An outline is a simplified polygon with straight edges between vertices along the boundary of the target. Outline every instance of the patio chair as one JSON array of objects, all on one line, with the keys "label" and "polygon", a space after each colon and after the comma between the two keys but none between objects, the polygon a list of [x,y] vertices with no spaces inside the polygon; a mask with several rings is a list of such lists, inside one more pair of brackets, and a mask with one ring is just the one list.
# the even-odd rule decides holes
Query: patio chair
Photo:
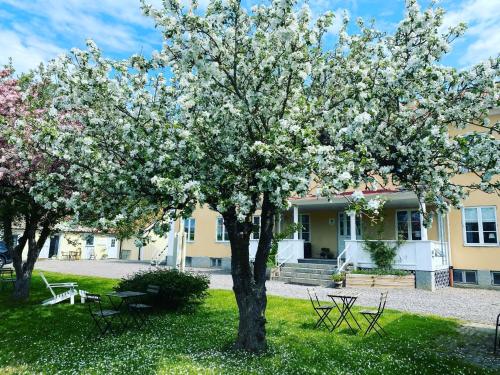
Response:
[{"label": "patio chair", "polygon": [[499,329],[500,325],[500,313],[497,317],[496,324],[495,334],[494,351],[495,355],[497,353],[497,349],[500,345],[498,334]]},{"label": "patio chair", "polygon": [[[74,282],[60,283],[49,283],[41,271],[40,275],[46,286],[52,295],[52,298],[47,299],[42,302],[44,306],[56,304],[63,301],[69,299],[71,304],[74,304],[74,298],[78,293],[77,289],[78,285]],[[64,292],[57,295],[54,290],[57,288],[61,288],[68,289]]]},{"label": "patio chair", "polygon": [[89,312],[97,327],[99,331],[99,337],[103,336],[108,332],[115,333],[116,331],[113,327],[113,322],[116,317],[118,317],[120,321],[121,327],[124,327],[124,323],[118,310],[107,309],[103,309],[102,304],[102,299],[99,294],[85,293],[85,301],[88,307]]},{"label": "patio chair", "polygon": [[319,328],[323,324],[328,329],[330,329],[326,321],[327,319],[333,327],[333,323],[328,316],[335,306],[333,305],[322,305],[317,296],[316,290],[313,288],[307,288],[308,294],[314,310],[319,318],[314,327],[315,328]]},{"label": "patio chair", "polygon": [[15,278],[14,273],[12,268],[0,268],[0,291],[3,290],[4,284],[12,284],[12,287],[16,286],[15,285]]},{"label": "patio chair", "polygon": [[373,330],[382,338],[382,333],[387,334],[387,332],[379,325],[378,321],[384,311],[387,299],[388,292],[382,292],[381,295],[378,308],[377,310],[364,310],[359,313],[368,321],[369,325],[364,335],[365,336]]},{"label": "patio chair", "polygon": [[[147,304],[136,301],[137,302],[131,303],[128,306],[132,316],[138,327],[141,327],[147,323],[147,313],[153,309],[152,305]],[[160,286],[156,285],[149,284],[146,289],[146,294],[156,296],[160,293]]]}]

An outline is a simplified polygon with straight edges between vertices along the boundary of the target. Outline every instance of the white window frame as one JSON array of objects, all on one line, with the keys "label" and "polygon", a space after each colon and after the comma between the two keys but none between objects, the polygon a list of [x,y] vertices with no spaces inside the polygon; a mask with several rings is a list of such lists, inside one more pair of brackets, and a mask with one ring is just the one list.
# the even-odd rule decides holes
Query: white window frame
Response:
[{"label": "white window frame", "polygon": [[478,274],[477,270],[459,269],[454,269],[453,272],[461,272],[462,274],[462,279],[465,280],[466,280],[466,272],[471,272],[475,273],[475,282],[460,281],[456,281],[454,278],[454,283],[461,284],[474,285],[478,285]]},{"label": "white window frame", "polygon": [[408,239],[405,241],[422,241],[422,232],[424,228],[422,221],[422,214],[419,212],[421,231],[420,239],[419,240],[415,239],[412,238],[411,217],[411,212],[414,211],[419,211],[418,208],[407,208],[405,209],[398,209],[396,210],[394,220],[395,218],[395,232],[396,238],[397,240],[399,235],[398,220],[398,212],[407,212],[408,216],[407,225],[407,231]]},{"label": "white window frame", "polygon": [[311,221],[311,215],[308,213],[302,213],[300,214],[299,215],[299,223],[301,226],[299,232],[299,239],[302,240],[303,233],[302,222],[302,218],[303,216],[307,216],[308,217],[309,231],[305,233],[309,233],[309,240],[304,240],[304,242],[311,243],[312,241]]},{"label": "white window frame", "polygon": [[[186,232],[186,236],[187,242],[191,243],[195,242],[196,228],[196,219],[192,217],[188,217],[190,218],[184,219],[184,231]],[[193,239],[190,239],[191,235],[192,233],[193,235]],[[185,225],[188,224],[187,226]]]},{"label": "white window frame", "polygon": [[[464,246],[469,247],[495,247],[499,246],[498,237],[499,239],[498,228],[497,212],[496,206],[472,206],[462,207],[461,212],[462,218],[463,242]],[[497,241],[496,243],[484,243],[484,235],[482,218],[481,209],[484,208],[493,208],[495,220],[495,229],[496,233]],[[465,215],[465,209],[476,209],[478,220],[479,243],[468,243],[467,241]]]},{"label": "white window frame", "polygon": [[492,271],[490,272],[491,278],[491,285],[494,286],[500,286],[500,284],[495,284],[494,281],[494,274],[500,274],[500,271]]},{"label": "white window frame", "polygon": [[[252,227],[251,240],[258,240],[260,238],[261,232],[261,219],[260,215],[254,215],[252,219]],[[259,237],[257,238],[255,238],[253,228],[254,225],[257,225],[254,223],[255,219],[258,219],[259,233]]]},{"label": "white window frame", "polygon": [[[216,242],[221,243],[225,243],[229,242],[229,238],[226,238],[225,235],[226,231],[224,222],[223,217],[219,216],[216,220],[216,225],[215,238]],[[219,220],[222,220],[222,240],[218,240],[218,229],[219,225],[218,224]]]},{"label": "white window frame", "polygon": [[[85,246],[88,247],[94,247],[95,245],[95,236],[92,234],[87,234],[85,238]],[[89,244],[89,241],[88,241],[91,237],[92,238],[92,242],[93,243]]]}]

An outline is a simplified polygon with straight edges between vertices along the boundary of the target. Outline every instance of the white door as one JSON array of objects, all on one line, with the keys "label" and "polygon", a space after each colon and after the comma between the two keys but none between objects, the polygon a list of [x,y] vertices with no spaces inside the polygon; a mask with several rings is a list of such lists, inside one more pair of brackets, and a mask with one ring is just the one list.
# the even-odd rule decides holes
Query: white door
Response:
[{"label": "white door", "polygon": [[50,236],[45,242],[40,252],[39,257],[41,259],[47,259],[49,256],[50,240]]},{"label": "white door", "polygon": [[112,237],[110,237],[109,239],[108,237],[107,252],[107,256],[108,258],[117,259],[118,257],[118,242],[116,238]]},{"label": "white door", "polygon": [[[338,255],[345,249],[345,241],[351,239],[350,216],[345,212],[339,212],[338,219]],[[361,221],[359,216],[356,216],[356,240],[361,239]]]}]

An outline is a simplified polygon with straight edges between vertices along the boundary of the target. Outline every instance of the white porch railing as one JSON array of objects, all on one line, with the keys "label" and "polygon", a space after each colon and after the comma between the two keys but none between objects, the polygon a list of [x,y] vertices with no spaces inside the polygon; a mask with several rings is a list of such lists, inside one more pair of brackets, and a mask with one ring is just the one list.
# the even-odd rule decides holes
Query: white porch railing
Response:
[{"label": "white porch railing", "polygon": [[277,264],[290,263],[298,263],[298,260],[304,258],[304,240],[298,240],[286,239],[278,242],[278,250],[276,258]]},{"label": "white porch railing", "polygon": [[[434,271],[448,268],[449,264],[446,258],[446,244],[438,241],[431,241],[405,241],[398,249],[393,267],[397,269],[429,271]],[[358,240],[354,241],[346,241],[346,256],[355,266],[365,268],[375,268],[376,266],[372,260],[369,253],[363,247],[363,241]],[[393,246],[397,245],[395,240],[383,241]]]}]

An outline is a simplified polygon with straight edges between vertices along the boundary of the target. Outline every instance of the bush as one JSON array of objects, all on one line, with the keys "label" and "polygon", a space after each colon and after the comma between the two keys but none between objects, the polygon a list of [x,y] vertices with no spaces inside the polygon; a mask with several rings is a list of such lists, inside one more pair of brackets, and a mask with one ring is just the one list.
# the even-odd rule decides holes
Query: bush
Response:
[{"label": "bush", "polygon": [[122,279],[115,288],[116,291],[123,291],[127,290],[136,291],[146,291],[148,285],[158,285],[160,289],[159,295],[153,295],[149,294],[144,297],[145,303],[149,304],[160,309],[177,310],[195,306],[201,303],[207,295],[207,291],[209,286],[209,276],[195,273],[182,273],[177,270],[155,269],[156,270],[141,271]]},{"label": "bush", "polygon": [[383,269],[392,269],[392,265],[397,254],[397,251],[400,245],[400,241],[396,242],[396,246],[392,246],[386,242],[379,240],[373,240],[371,241],[364,241],[363,245],[365,250],[370,253],[371,258],[378,268]]}]

